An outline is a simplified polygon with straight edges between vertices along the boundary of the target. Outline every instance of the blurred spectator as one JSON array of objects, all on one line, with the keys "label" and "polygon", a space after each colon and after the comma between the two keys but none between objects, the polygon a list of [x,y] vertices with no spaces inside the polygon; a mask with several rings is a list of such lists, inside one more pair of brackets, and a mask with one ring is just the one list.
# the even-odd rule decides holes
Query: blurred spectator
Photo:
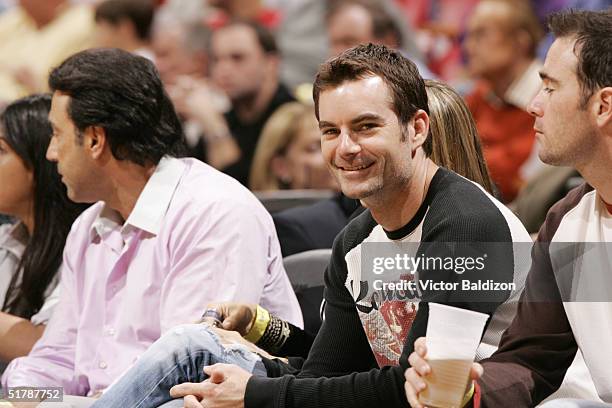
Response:
[{"label": "blurred spectator", "polygon": [[203,22],[210,13],[211,9],[207,4],[206,0],[156,0],[157,8],[154,20],[155,25],[160,18],[160,16],[166,18],[170,17],[174,20],[179,20],[182,24],[198,22]]},{"label": "blurred spectator", "polygon": [[[152,44],[155,57],[155,62],[161,77],[167,87],[175,84],[180,77],[187,76],[198,79],[207,76],[207,51],[210,35],[210,31],[197,19],[187,19],[176,12],[174,8],[169,5],[159,9],[154,18],[152,30]],[[197,9],[193,11],[197,18]]]},{"label": "blurred spectator", "polygon": [[208,0],[208,5],[216,9],[217,13],[212,13],[207,20],[211,27],[216,28],[225,24],[230,20],[236,19],[256,22],[269,29],[273,29],[277,27],[281,19],[281,15],[277,10],[264,7],[262,0]]},{"label": "blurred spectator", "polygon": [[327,29],[329,37],[331,55],[338,55],[343,51],[356,45],[374,42],[380,42],[393,49],[399,49],[401,40],[398,26],[390,17],[384,14],[384,9],[374,2],[363,0],[334,0],[329,3],[327,13]]},{"label": "blurred spectator", "polygon": [[395,4],[402,10],[403,17],[411,22],[417,33],[417,43],[424,54],[429,67],[435,74],[448,81],[458,82],[464,74],[464,66],[461,49],[461,34],[465,28],[466,21],[480,0],[394,0]]},{"label": "blurred spectator", "polygon": [[476,8],[469,22],[465,44],[470,74],[478,80],[474,90],[466,98],[469,107],[476,121],[479,133],[483,142],[484,154],[494,181],[498,186],[503,200],[507,202],[513,199],[524,182],[523,166],[527,165],[534,149],[535,133],[533,129],[533,119],[525,110],[528,103],[538,91],[541,83],[538,74],[541,63],[536,58],[536,50],[543,31],[528,2],[522,1],[498,0],[484,0]]},{"label": "blurred spectator", "polygon": [[0,15],[0,104],[13,100],[23,95],[47,89],[46,82],[49,70],[74,52],[87,48],[91,43],[93,28],[92,9],[84,5],[71,5],[68,0],[20,0],[18,6],[8,10]]},{"label": "blurred spectator", "polygon": [[208,163],[218,169],[236,161],[240,155],[239,149],[230,135],[228,127],[223,115],[229,108],[229,101],[221,91],[214,88],[206,76],[208,71],[208,50],[210,43],[210,31],[203,23],[204,7],[195,7],[191,2],[190,15],[179,9],[175,1],[164,6],[156,13],[153,26],[153,46],[156,64],[169,95],[182,122],[190,155]]},{"label": "blurred spectator", "polygon": [[229,109],[229,100],[222,92],[214,87],[207,77],[208,69],[208,52],[210,45],[210,30],[204,25],[205,7],[186,2],[181,9],[182,1],[173,1],[163,6],[156,14],[153,26],[153,48],[155,52],[155,62],[174,106],[182,121],[190,155],[208,163],[216,168],[222,168],[236,161],[240,156],[240,151],[231,136],[223,113]]},{"label": "blurred spectator", "polygon": [[[210,41],[204,40],[204,26],[195,22],[191,24],[194,34],[200,34],[202,46],[209,44],[211,82],[205,76],[206,59],[202,59],[200,69],[185,70],[181,56],[188,47],[164,37],[168,30],[156,30],[155,41],[156,52],[161,45],[168,45],[168,58],[158,57],[158,65],[176,109],[184,122],[185,131],[192,155],[224,171],[247,186],[254,152],[262,129],[267,120],[279,106],[294,99],[285,86],[280,83],[278,76],[279,57],[275,39],[267,29],[252,21],[235,20],[213,31]],[[161,22],[173,19],[160,18]],[[169,24],[160,23],[163,27]]]},{"label": "blurred spectator", "polygon": [[236,140],[231,135],[227,121],[223,115],[229,108],[229,102],[226,96],[208,80],[203,78],[195,79],[191,76],[180,76],[176,83],[168,87],[168,91],[173,101],[176,110],[182,120],[190,155],[203,161],[218,169],[222,169],[234,163],[242,156]]},{"label": "blurred spectator", "polygon": [[304,83],[311,83],[318,69],[318,65],[328,57],[328,42],[324,22],[324,18],[327,6],[325,1],[299,0],[291,0],[283,9],[283,18],[278,30],[277,40],[282,56],[281,76],[284,82],[293,89]]},{"label": "blurred spectator", "polygon": [[397,21],[389,11],[386,2],[373,0],[334,0],[329,2],[326,18],[326,22],[331,55],[338,55],[343,51],[359,44],[375,43],[385,45],[391,48],[401,50],[405,55],[416,63],[421,74],[425,77],[431,77],[432,75],[423,63],[419,62],[419,56],[414,54],[415,47],[410,47],[413,51],[409,52],[405,46],[406,38],[404,34],[406,30],[405,22]]},{"label": "blurred spectator", "polygon": [[337,185],[327,168],[321,153],[320,134],[313,107],[296,102],[292,102],[281,106],[269,119],[264,127],[255,152],[250,177],[250,190],[257,191],[288,189],[338,189]]},{"label": "blurred spectator", "polygon": [[95,14],[96,29],[95,34],[95,40],[96,46],[103,47],[119,48],[153,60],[153,54],[150,48],[150,36],[151,26],[154,14],[154,7],[151,0],[105,0],[96,7]]},{"label": "blurred spectator", "polygon": [[[278,1],[269,3],[281,8],[283,16],[277,36],[283,59],[282,74],[283,80],[293,88],[305,83],[311,83],[317,71],[318,67],[330,54],[326,18],[333,9],[337,9],[340,3],[345,3],[344,0],[316,1],[308,0],[291,0],[286,2]],[[376,27],[382,27],[383,32],[395,31],[394,43],[399,43],[407,56],[416,61],[423,61],[422,55],[416,44],[415,35],[403,13],[393,1],[389,0],[368,0],[370,1],[350,2],[359,5],[363,3],[368,10],[372,8],[380,11],[374,13],[378,16],[383,15],[383,20],[391,20],[382,24],[380,19],[376,18]],[[363,31],[360,24],[369,26],[373,24],[370,17],[361,13],[362,20],[357,22],[355,26],[348,26],[349,36],[355,36],[350,31]],[[423,70],[425,76],[430,76],[427,71]],[[380,42],[374,38],[368,41]],[[420,69],[426,68],[421,64]]]},{"label": "blurred spectator", "polygon": [[287,89],[279,80],[279,57],[275,39],[269,31],[254,22],[234,21],[213,32],[211,40],[211,76],[216,85],[224,91],[232,103],[232,108],[224,116],[231,134],[237,143],[241,154],[240,159],[223,170],[227,173],[245,185],[249,184],[249,175],[256,146],[265,123],[279,106],[294,99]]}]

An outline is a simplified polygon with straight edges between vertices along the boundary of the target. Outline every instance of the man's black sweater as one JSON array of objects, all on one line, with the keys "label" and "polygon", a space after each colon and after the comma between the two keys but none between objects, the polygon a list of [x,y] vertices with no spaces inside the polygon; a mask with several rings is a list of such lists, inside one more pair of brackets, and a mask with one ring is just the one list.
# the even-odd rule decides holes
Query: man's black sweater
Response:
[{"label": "man's black sweater", "polygon": [[[368,210],[352,221],[339,235],[334,243],[332,258],[325,276],[325,298],[324,321],[300,373],[289,374],[292,370],[274,360],[264,360],[269,375],[278,378],[251,377],[246,388],[245,403],[246,408],[260,407],[273,408],[303,407],[308,408],[339,407],[407,407],[404,389],[404,372],[408,365],[407,359],[417,338],[425,335],[428,316],[428,300],[491,314],[508,297],[508,293],[503,294],[503,298],[494,302],[472,302],[469,297],[451,293],[444,296],[424,293],[418,306],[418,312],[405,324],[409,325],[398,364],[382,366],[381,357],[389,356],[390,350],[373,349],[370,339],[378,333],[364,330],[369,318],[380,311],[375,308],[365,308],[363,298],[353,290],[356,271],[347,264],[347,255],[368,241],[405,242],[439,243],[458,242],[484,243],[499,242],[511,242],[518,237],[529,237],[520,222],[477,185],[441,167],[432,179],[426,197],[414,217],[403,228],[391,232],[385,231],[376,222]],[[490,257],[497,259],[493,266],[488,266],[484,272],[490,278],[500,281],[513,282],[514,262],[512,245],[500,246]],[[446,280],[458,279],[458,275],[451,271],[442,278]],[[429,256],[436,256],[425,245],[419,249]]]}]

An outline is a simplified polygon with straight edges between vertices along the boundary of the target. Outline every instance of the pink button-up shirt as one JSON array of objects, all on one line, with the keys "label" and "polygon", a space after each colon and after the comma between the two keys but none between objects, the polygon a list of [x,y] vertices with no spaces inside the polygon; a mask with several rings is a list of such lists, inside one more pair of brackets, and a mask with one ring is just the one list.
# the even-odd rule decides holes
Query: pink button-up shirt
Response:
[{"label": "pink button-up shirt", "polygon": [[300,309],[282,264],[282,256],[271,217],[252,194],[233,179],[194,159],[163,158],[150,178],[126,222],[121,225],[119,215],[101,202],[94,205],[76,220],[66,242],[62,269],[60,301],[42,337],[35,345],[29,356],[16,359],[9,365],[2,378],[3,387],[30,386],[63,386],[66,394],[85,395],[104,389],[123,373],[160,335],[173,326],[198,320],[209,301],[235,301],[259,303],[273,313],[297,325],[303,325]]}]

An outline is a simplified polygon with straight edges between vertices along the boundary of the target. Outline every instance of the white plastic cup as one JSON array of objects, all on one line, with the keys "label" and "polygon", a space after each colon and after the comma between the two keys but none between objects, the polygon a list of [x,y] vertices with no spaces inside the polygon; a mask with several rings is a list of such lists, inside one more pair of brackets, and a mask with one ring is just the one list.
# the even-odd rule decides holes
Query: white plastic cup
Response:
[{"label": "white plastic cup", "polygon": [[486,323],[489,316],[486,314],[435,303],[429,303],[429,314],[426,337],[427,359],[431,369],[430,374],[423,378],[428,385],[419,395],[419,399],[423,406],[441,408],[460,408],[468,384],[470,370]]}]

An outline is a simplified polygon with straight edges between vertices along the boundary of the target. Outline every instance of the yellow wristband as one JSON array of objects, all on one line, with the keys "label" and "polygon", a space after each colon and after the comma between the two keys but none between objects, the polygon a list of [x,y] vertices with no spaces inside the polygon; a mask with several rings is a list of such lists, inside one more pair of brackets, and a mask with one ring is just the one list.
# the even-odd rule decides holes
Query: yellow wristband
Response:
[{"label": "yellow wristband", "polygon": [[472,398],[474,394],[475,390],[474,382],[473,381],[470,389],[465,395],[462,401],[461,406],[461,407],[465,407],[470,401]]},{"label": "yellow wristband", "polygon": [[265,309],[258,305],[257,306],[256,315],[255,320],[250,330],[244,337],[248,341],[252,343],[259,341],[265,332],[271,320],[269,312]]}]

